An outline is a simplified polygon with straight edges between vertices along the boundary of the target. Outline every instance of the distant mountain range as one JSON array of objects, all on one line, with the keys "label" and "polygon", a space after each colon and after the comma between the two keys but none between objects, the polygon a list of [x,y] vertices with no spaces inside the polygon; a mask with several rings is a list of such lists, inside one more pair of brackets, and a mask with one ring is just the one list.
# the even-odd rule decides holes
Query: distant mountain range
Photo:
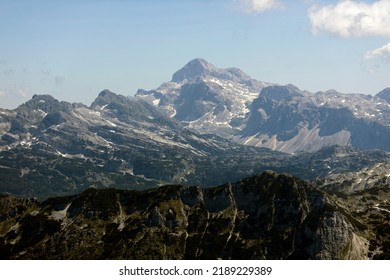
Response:
[{"label": "distant mountain range", "polygon": [[172,80],[151,91],[139,90],[135,97],[127,97],[103,89],[91,105],[59,101],[49,95],[37,95],[14,110],[0,109],[0,259],[9,259],[223,259],[389,259],[390,245],[390,116],[389,89],[383,90],[374,97],[360,94],[342,94],[335,91],[311,93],[290,85],[283,86],[254,80],[237,68],[220,69],[202,59],[194,59],[174,74]]},{"label": "distant mountain range", "polygon": [[195,59],[176,72],[170,82],[164,83],[157,89],[149,91],[139,90],[136,96],[165,111],[167,115],[172,117],[181,122],[184,126],[201,133],[212,133],[246,145],[270,148],[274,150],[292,153],[302,151],[316,151],[326,146],[339,145],[349,145],[361,149],[382,149],[390,152],[390,88],[383,90],[374,97],[361,94],[343,94],[332,90],[325,92],[311,93],[307,91],[303,91],[292,85],[284,86],[261,82],[253,79],[237,68],[219,69],[202,59]]},{"label": "distant mountain range", "polygon": [[229,181],[234,181],[270,169],[282,172],[288,172],[301,178],[310,180],[330,174],[346,171],[356,171],[368,166],[385,161],[390,156],[387,152],[376,150],[361,151],[351,147],[326,147],[314,153],[285,154],[268,149],[242,145],[211,134],[201,134],[182,126],[180,122],[161,113],[158,109],[142,100],[129,98],[104,90],[89,107],[82,104],[61,102],[48,95],[36,95],[29,101],[14,110],[1,110],[0,165],[0,192],[7,192],[17,195],[45,198],[52,196],[78,193],[90,187],[102,188],[107,187],[144,189],[170,183],[205,186],[217,185]]},{"label": "distant mountain range", "polygon": [[[165,182],[181,182],[204,183],[204,177],[219,181],[224,177],[240,176],[255,166],[245,158],[261,159],[269,163],[269,157],[275,154],[263,149],[245,148],[218,137],[196,134],[184,128],[176,121],[166,117],[153,107],[144,102],[131,99],[106,90],[101,92],[91,106],[61,102],[48,95],[36,95],[31,100],[11,111],[2,110],[0,150],[0,190],[16,194],[42,197],[79,192],[91,186],[102,187],[110,186],[125,187],[153,187]],[[229,166],[224,166],[223,161],[229,161]],[[228,175],[234,167],[234,174]],[[210,171],[217,172],[212,177]]]}]

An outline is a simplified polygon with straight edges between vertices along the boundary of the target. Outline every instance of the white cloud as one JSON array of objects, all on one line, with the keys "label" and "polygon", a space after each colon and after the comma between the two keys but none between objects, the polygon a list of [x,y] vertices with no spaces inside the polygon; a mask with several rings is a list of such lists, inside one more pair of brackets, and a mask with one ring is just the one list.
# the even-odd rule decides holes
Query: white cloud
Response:
[{"label": "white cloud", "polygon": [[6,94],[4,91],[0,90],[0,97],[4,97]]},{"label": "white cloud", "polygon": [[384,46],[374,50],[367,52],[364,57],[366,59],[373,59],[377,58],[386,60],[390,61],[390,43],[389,43],[385,45]]},{"label": "white cloud", "polygon": [[267,10],[276,9],[284,7],[283,3],[279,0],[237,0],[237,1],[239,5],[245,12],[252,13],[258,13],[263,12]]},{"label": "white cloud", "polygon": [[367,3],[347,0],[343,0],[334,5],[320,6],[313,6],[309,11],[309,16],[311,21],[311,25],[313,33],[317,33],[323,31],[335,34],[342,37],[350,37],[373,36],[377,35],[384,36],[390,36],[390,0],[382,0],[371,3]]}]

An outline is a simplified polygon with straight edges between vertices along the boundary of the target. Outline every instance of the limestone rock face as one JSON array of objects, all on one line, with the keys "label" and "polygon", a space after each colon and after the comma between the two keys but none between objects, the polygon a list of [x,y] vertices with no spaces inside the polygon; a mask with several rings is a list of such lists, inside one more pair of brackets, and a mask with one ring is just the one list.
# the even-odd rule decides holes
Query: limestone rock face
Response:
[{"label": "limestone rock face", "polygon": [[[48,95],[37,95],[14,110],[0,110],[0,192],[26,197],[36,197],[41,200],[51,197],[77,194],[91,187],[102,188],[113,187],[123,189],[145,189],[168,184],[182,184],[206,187],[220,185],[228,181],[235,181],[270,169],[280,172],[285,172],[306,180],[310,180],[345,171],[353,171],[389,160],[389,152],[377,150],[360,150],[350,146],[324,147],[315,152],[326,140],[328,144],[335,143],[335,133],[340,136],[338,144],[345,144],[350,134],[342,131],[343,124],[333,118],[339,114],[325,110],[322,115],[328,115],[324,130],[317,126],[316,107],[306,102],[305,93],[293,86],[284,87],[276,86],[264,88],[260,97],[248,87],[262,86],[236,69],[217,69],[209,66],[209,73],[205,69],[199,77],[189,64],[192,80],[181,85],[179,96],[167,90],[159,102],[168,106],[173,101],[176,105],[175,118],[166,115],[161,107],[155,108],[155,100],[125,97],[104,89],[89,107],[81,104],[59,101]],[[203,128],[203,132],[226,132],[237,129],[246,134],[238,140],[245,145],[211,134],[200,134],[191,128]],[[373,137],[385,146],[390,143],[378,130],[378,134],[363,128],[358,132],[366,137]],[[272,149],[280,144],[290,151],[305,146],[305,153],[288,154],[265,148],[269,143]],[[259,128],[265,133],[278,133],[278,137],[260,140]],[[311,123],[309,130],[301,127],[305,134],[294,128],[297,122]],[[203,80],[205,73],[215,76],[208,78],[224,80],[223,84]],[[249,146],[251,141],[263,143],[258,147]],[[249,106],[258,109],[257,113],[249,114]],[[234,75],[237,85],[230,81]],[[295,103],[294,109],[288,104]],[[301,119],[302,111],[306,117]],[[278,122],[280,117],[286,121]],[[341,108],[338,112],[347,112]],[[289,117],[283,116],[288,111]],[[203,65],[202,61],[194,61]]]},{"label": "limestone rock face", "polygon": [[0,221],[4,221],[5,220],[10,219],[25,212],[28,209],[39,204],[38,203],[37,199],[23,198],[17,198],[10,195],[4,194],[0,194],[0,202],[1,200],[0,209]]},{"label": "limestone rock face", "polygon": [[[260,174],[237,182],[206,189],[195,187],[173,185],[142,191],[136,191],[105,189],[90,189],[76,196],[52,198],[40,203],[34,203],[11,215],[4,216],[0,223],[0,247],[1,257],[7,259],[218,259],[367,259],[369,241],[365,239],[365,227],[331,196],[303,181],[289,175],[267,171]],[[2,196],[0,202],[9,201],[10,197]]]},{"label": "limestone rock face", "polygon": [[390,87],[388,87],[386,88],[377,94],[376,97],[378,97],[385,100],[389,103],[390,103]]},{"label": "limestone rock face", "polygon": [[157,107],[189,129],[205,134],[215,134],[245,145],[268,148],[279,151],[290,153],[295,153],[303,151],[310,151],[314,152],[326,147],[337,145],[343,146],[347,145],[364,150],[373,149],[382,149],[390,152],[390,108],[388,103],[390,99],[390,88],[385,89],[375,96],[354,93],[346,94],[332,90],[314,93],[302,90],[293,85],[279,85],[263,82],[253,79],[237,68],[220,69],[202,59],[194,59],[188,63],[174,74],[172,80],[163,84],[155,90],[138,90],[136,98],[144,100]]}]

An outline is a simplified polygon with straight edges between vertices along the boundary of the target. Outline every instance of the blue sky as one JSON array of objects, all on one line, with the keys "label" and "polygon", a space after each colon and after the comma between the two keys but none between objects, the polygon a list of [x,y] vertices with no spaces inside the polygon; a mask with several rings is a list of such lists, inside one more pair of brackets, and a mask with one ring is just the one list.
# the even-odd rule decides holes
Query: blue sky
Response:
[{"label": "blue sky", "polygon": [[13,108],[31,98],[33,94],[50,94],[60,100],[90,104],[101,90],[107,88],[122,95],[134,95],[139,88],[150,89],[158,87],[162,82],[170,80],[173,73],[194,58],[201,57],[218,67],[238,67],[257,80],[283,84],[292,83],[303,89],[315,92],[333,89],[347,93],[354,92],[375,94],[390,84],[390,0],[370,1],[254,0],[157,0],[139,1],[71,0],[67,1],[45,0],[0,0],[0,108]]}]

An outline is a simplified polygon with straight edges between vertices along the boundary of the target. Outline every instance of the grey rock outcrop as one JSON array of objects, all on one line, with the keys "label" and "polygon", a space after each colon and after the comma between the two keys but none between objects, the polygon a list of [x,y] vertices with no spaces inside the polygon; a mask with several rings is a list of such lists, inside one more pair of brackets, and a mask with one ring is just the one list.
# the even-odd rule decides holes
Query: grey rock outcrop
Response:
[{"label": "grey rock outcrop", "polygon": [[377,94],[376,97],[378,97],[382,99],[388,101],[386,102],[390,103],[390,87],[386,88]]},{"label": "grey rock outcrop", "polygon": [[3,258],[20,259],[198,259],[361,259],[367,258],[369,241],[363,236],[365,232],[356,219],[332,197],[305,182],[286,174],[279,174],[268,171],[259,175],[217,187],[205,189],[175,185],[167,186],[140,192],[109,189],[102,190],[90,189],[77,196],[48,199],[39,205],[33,213],[28,208],[16,214],[13,224],[5,220],[1,221],[0,245]]},{"label": "grey rock outcrop", "polygon": [[245,145],[269,148],[275,150],[290,153],[317,151],[324,147],[336,145],[344,146],[349,145],[353,147],[366,150],[371,149],[382,149],[390,152],[390,122],[389,89],[385,89],[374,97],[362,94],[343,94],[333,90],[313,93],[301,90],[292,84],[284,86],[261,82],[253,79],[237,68],[220,69],[202,59],[195,59],[188,63],[174,74],[172,80],[151,91],[139,90],[135,97],[146,101],[164,111],[167,115],[181,122],[184,126],[201,133],[208,134],[215,134]]}]

